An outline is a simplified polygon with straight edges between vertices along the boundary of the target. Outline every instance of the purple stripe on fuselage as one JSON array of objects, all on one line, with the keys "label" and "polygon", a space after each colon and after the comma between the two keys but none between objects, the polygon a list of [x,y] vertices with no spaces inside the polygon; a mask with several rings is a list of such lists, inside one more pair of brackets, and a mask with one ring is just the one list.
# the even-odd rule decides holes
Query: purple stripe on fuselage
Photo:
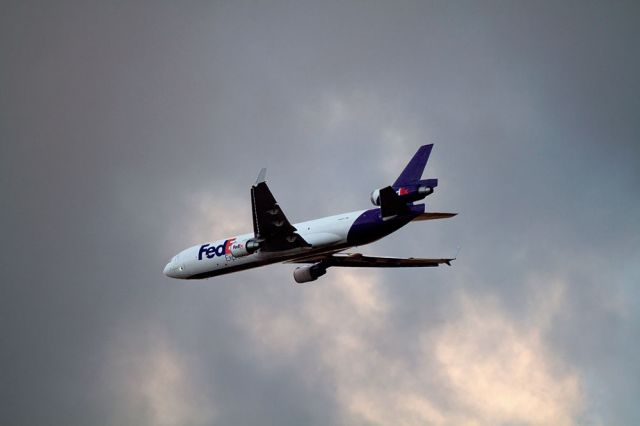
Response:
[{"label": "purple stripe on fuselage", "polygon": [[409,205],[411,212],[385,221],[382,220],[379,208],[371,209],[364,212],[355,220],[348,233],[347,240],[350,245],[358,246],[370,243],[392,233],[407,224],[417,216],[425,211],[425,204]]}]

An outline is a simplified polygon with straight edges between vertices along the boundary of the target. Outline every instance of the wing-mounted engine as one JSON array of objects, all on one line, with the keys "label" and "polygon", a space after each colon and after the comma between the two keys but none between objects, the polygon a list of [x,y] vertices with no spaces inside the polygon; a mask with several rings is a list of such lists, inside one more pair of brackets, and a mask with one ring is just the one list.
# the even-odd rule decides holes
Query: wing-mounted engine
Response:
[{"label": "wing-mounted engine", "polygon": [[[398,186],[392,186],[393,191],[397,194],[401,201],[405,203],[409,203],[423,199],[434,192],[434,188],[439,184],[437,179],[420,180],[417,184],[413,184]],[[380,193],[383,188],[372,191],[370,198],[373,205],[380,206]]]},{"label": "wing-mounted engine", "polygon": [[314,281],[327,272],[327,267],[322,262],[318,262],[318,263],[308,266],[299,267],[295,269],[293,273],[294,279],[297,283],[304,283]]},{"label": "wing-mounted engine", "polygon": [[240,241],[236,240],[231,244],[229,249],[232,256],[237,258],[249,255],[257,251],[260,247],[260,242],[254,238],[246,239]]}]

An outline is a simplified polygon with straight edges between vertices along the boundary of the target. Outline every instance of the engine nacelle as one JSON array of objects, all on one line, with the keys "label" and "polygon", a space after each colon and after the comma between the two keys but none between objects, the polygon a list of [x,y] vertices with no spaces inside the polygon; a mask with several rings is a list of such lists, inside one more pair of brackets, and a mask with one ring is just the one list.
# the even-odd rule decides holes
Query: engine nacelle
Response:
[{"label": "engine nacelle", "polygon": [[304,283],[317,280],[322,275],[326,274],[326,267],[319,264],[313,264],[315,265],[300,267],[295,269],[293,273],[294,279],[297,283]]},{"label": "engine nacelle", "polygon": [[[431,187],[420,185],[415,185],[411,186],[392,187],[396,193],[397,193],[401,200],[408,203],[409,202],[420,200],[433,193],[434,189]],[[375,189],[377,190],[372,191],[370,198],[373,205],[380,206],[380,189]]]},{"label": "engine nacelle", "polygon": [[380,205],[380,189],[375,189],[377,190],[372,191],[370,197],[370,199],[373,205],[378,206]]},{"label": "engine nacelle", "polygon": [[231,244],[230,249],[230,253],[235,257],[241,257],[249,255],[257,251],[260,247],[259,242],[254,239],[250,239],[242,241],[236,241]]}]

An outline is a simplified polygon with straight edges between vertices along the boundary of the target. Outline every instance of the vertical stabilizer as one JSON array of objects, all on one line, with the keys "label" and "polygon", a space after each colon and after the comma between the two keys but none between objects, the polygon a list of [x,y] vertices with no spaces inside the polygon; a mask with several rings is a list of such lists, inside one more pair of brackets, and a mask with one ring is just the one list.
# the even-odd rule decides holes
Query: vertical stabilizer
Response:
[{"label": "vertical stabilizer", "polygon": [[392,186],[396,187],[413,184],[417,183],[420,180],[434,144],[429,144],[421,146],[410,161]]}]

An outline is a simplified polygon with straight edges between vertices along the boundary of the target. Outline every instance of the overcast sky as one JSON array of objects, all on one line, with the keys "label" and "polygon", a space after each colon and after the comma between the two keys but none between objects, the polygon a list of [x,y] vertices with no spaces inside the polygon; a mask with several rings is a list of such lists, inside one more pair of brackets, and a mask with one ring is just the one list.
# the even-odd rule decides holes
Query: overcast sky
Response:
[{"label": "overcast sky", "polygon": [[[0,423],[4,425],[283,425],[640,424],[640,101],[640,8],[637,2],[423,2],[62,2],[8,1],[0,14],[0,217],[2,225],[0,316]],[[268,167],[268,183],[291,222],[369,207],[369,192],[392,182],[416,149],[427,142],[435,145],[424,177],[439,179],[440,186],[427,200],[428,210],[460,212],[454,219],[411,224],[381,242],[357,249],[368,254],[439,257],[462,251],[452,267],[399,270],[330,270],[320,281],[295,285],[291,265],[276,265],[198,282],[174,281],[161,275],[168,258],[188,246],[251,230],[249,188],[261,166]]]}]

